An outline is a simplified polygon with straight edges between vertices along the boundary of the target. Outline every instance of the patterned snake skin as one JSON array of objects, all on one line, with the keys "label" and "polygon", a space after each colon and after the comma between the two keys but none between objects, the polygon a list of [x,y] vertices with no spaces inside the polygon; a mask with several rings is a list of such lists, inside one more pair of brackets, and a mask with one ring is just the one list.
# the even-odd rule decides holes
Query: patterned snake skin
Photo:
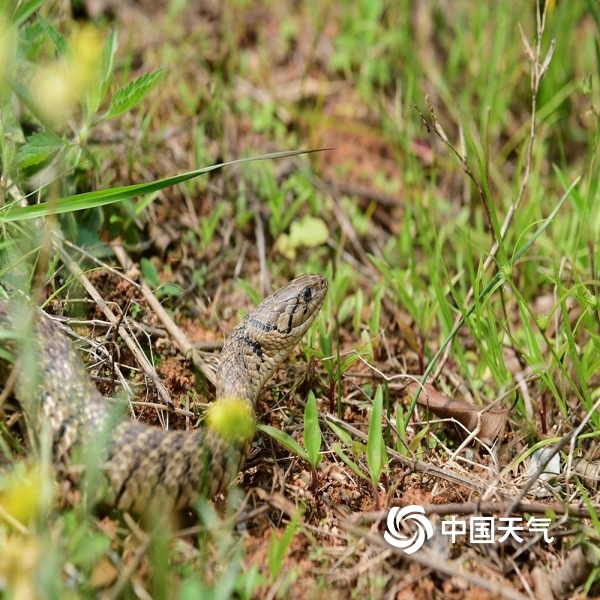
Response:
[{"label": "patterned snake skin", "polygon": [[[189,431],[167,430],[120,418],[109,401],[95,388],[75,350],[55,322],[39,313],[35,324],[27,326],[27,312],[20,306],[0,299],[0,333],[13,330],[13,338],[19,338],[19,327],[28,333],[20,364],[16,391],[33,431],[38,435],[50,424],[54,457],[58,464],[67,466],[83,456],[89,462],[89,453],[102,457],[96,461],[105,480],[94,495],[105,504],[139,514],[149,509],[181,509],[194,506],[200,496],[211,497],[227,487],[245,463],[252,441],[249,436],[222,434],[218,428],[206,427]],[[302,275],[265,300],[235,327],[222,350],[217,374],[216,405],[234,398],[254,416],[255,403],[262,387],[312,324],[323,303],[327,289],[327,279],[320,275]],[[2,334],[0,344],[18,356],[21,349]]]}]

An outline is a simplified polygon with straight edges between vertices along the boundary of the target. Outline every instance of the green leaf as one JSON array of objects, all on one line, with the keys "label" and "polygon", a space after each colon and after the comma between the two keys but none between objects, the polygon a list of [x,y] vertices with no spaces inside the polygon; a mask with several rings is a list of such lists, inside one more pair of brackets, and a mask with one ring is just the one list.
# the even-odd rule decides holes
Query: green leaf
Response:
[{"label": "green leaf", "polygon": [[325,420],[327,424],[342,442],[349,445],[352,444],[352,438],[350,434],[336,424],[326,418]]},{"label": "green leaf", "polygon": [[49,131],[43,131],[34,134],[27,138],[26,143],[19,148],[16,155],[16,167],[23,169],[43,163],[52,159],[65,147],[65,143],[60,137]]},{"label": "green leaf", "polygon": [[324,320],[320,320],[318,324],[320,345],[322,349],[324,356],[331,356],[333,351],[333,338],[331,328],[327,326]]},{"label": "green leaf", "polygon": [[222,215],[226,208],[226,202],[220,202],[213,209],[208,217],[201,217],[200,222],[202,245],[206,248],[211,242]]},{"label": "green leaf", "polygon": [[142,257],[140,263],[140,268],[144,279],[147,284],[151,287],[155,287],[159,285],[159,275],[157,270],[155,266],[151,261],[144,257]]},{"label": "green leaf", "polygon": [[317,218],[307,215],[302,218],[291,223],[289,238],[288,244],[293,248],[306,247],[317,247],[322,245],[327,241],[329,234],[327,226],[322,219]]},{"label": "green leaf", "polygon": [[106,39],[98,62],[97,73],[93,83],[86,95],[87,111],[90,116],[95,115],[99,108],[100,104],[107,93],[110,84],[114,66],[114,59],[117,48],[117,37],[113,28],[109,33]]},{"label": "green leaf", "polygon": [[[525,254],[537,239],[541,235],[554,219],[581,179],[579,175],[570,185],[558,203],[547,218],[541,222],[542,224],[519,250],[515,252],[512,262],[514,264]],[[444,352],[446,348],[455,338],[458,332],[463,326],[468,318],[474,313],[478,303],[474,303],[467,310],[466,306],[463,311],[463,315],[438,349],[422,375],[421,382],[425,383],[430,373],[436,366],[438,360]],[[502,272],[497,272],[491,280],[478,295],[480,301],[487,297],[499,286],[503,285]],[[414,411],[422,387],[419,387],[413,396],[411,403],[408,409],[405,424],[408,425],[408,421],[411,417]],[[560,172],[555,166],[555,170],[558,174]]]},{"label": "green leaf", "polygon": [[161,297],[181,297],[185,294],[183,290],[180,286],[171,283],[167,283],[159,289]]},{"label": "green leaf", "polygon": [[396,450],[400,453],[406,456],[410,456],[409,445],[406,433],[405,420],[402,404],[398,403],[396,407],[396,425],[399,438],[396,444]]},{"label": "green leaf", "polygon": [[310,391],[308,397],[304,414],[304,444],[312,467],[316,468],[320,461],[321,456],[320,453],[322,438],[318,420],[318,415],[314,393]]},{"label": "green leaf", "polygon": [[373,402],[373,406],[370,420],[367,447],[367,460],[373,485],[377,487],[382,472],[388,463],[388,459],[383,438],[382,429],[383,395],[382,385],[378,385]]},{"label": "green leaf", "polygon": [[52,24],[51,24],[38,13],[37,19],[42,28],[53,44],[58,54],[63,57],[70,53],[70,48],[66,39],[56,30]]},{"label": "green leaf", "polygon": [[69,559],[75,566],[88,568],[96,564],[100,556],[104,554],[109,548],[111,543],[107,536],[96,534],[80,529],[78,529],[73,536],[70,550]]},{"label": "green leaf", "polygon": [[36,118],[44,125],[46,125],[46,120],[43,112],[29,88],[21,82],[19,78],[12,77],[9,73],[5,73],[5,77],[13,91],[30,112],[31,111]]},{"label": "green leaf", "polygon": [[307,215],[300,219],[291,223],[289,235],[285,233],[280,234],[275,245],[278,251],[290,260],[294,260],[297,248],[315,248],[324,244],[329,236],[329,232],[323,220]]},{"label": "green leaf", "polygon": [[157,70],[143,75],[118,90],[114,95],[110,107],[102,119],[107,119],[115,117],[132,109],[152,87],[157,84],[165,69],[161,68]]},{"label": "green leaf", "polygon": [[114,28],[112,28],[107,36],[100,59],[98,69],[98,75],[103,85],[103,94],[105,94],[110,83],[114,67],[114,60],[118,45],[117,36]]},{"label": "green leaf", "polygon": [[373,300],[371,304],[371,317],[369,320],[369,332],[374,337],[379,336],[381,311],[384,287],[379,285],[376,286]]},{"label": "green leaf", "polygon": [[286,527],[282,536],[279,540],[277,532],[273,532],[270,537],[269,547],[268,562],[269,571],[274,581],[279,575],[292,540],[300,522],[303,513],[303,509],[298,509],[289,523]]},{"label": "green leaf", "polygon": [[259,424],[257,428],[260,431],[268,435],[284,447],[294,454],[311,464],[308,455],[294,439],[286,433],[276,428],[266,425]]},{"label": "green leaf", "polygon": [[356,463],[349,458],[343,451],[339,444],[334,444],[333,449],[334,451],[341,460],[359,477],[365,480],[365,481],[369,481],[369,479],[361,470]]}]

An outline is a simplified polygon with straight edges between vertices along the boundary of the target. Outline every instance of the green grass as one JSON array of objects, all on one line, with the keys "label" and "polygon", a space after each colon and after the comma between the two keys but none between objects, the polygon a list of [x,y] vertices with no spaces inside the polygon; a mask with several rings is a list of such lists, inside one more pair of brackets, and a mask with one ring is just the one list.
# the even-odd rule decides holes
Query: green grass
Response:
[{"label": "green grass", "polygon": [[[499,442],[500,468],[512,463],[517,488],[531,449],[570,434],[588,416],[587,427],[563,451],[593,460],[600,419],[597,412],[600,347],[598,160],[600,101],[600,12],[594,2],[552,2],[541,23],[533,6],[515,2],[444,5],[337,0],[280,4],[226,0],[211,14],[199,16],[178,0],[147,20],[133,11],[134,27],[123,27],[118,10],[113,29],[98,19],[99,31],[84,39],[59,2],[8,3],[0,29],[0,295],[13,297],[20,290],[38,302],[53,298],[55,311],[80,312],[83,289],[59,258],[58,247],[66,247],[103,294],[141,321],[149,314],[135,291],[117,293],[104,265],[119,266],[107,241],[122,239],[146,281],[177,321],[192,318],[202,331],[228,332],[237,314],[264,295],[257,273],[277,286],[299,272],[326,272],[331,286],[320,318],[306,337],[291,374],[272,393],[280,402],[259,419],[259,464],[277,465],[244,478],[243,491],[261,487],[269,499],[249,497],[260,508],[250,520],[237,488],[216,504],[201,503],[198,522],[185,536],[168,528],[140,529],[118,514],[104,521],[76,494],[66,497],[56,484],[46,444],[36,453],[13,428],[4,401],[0,455],[10,467],[0,472],[0,590],[8,597],[136,597],[285,597],[307,587],[320,597],[331,592],[330,581],[350,595],[375,597],[400,585],[393,556],[388,571],[375,560],[362,572],[358,559],[373,560],[372,547],[337,522],[336,505],[354,513],[374,511],[435,484],[403,471],[390,450],[441,465],[457,444],[445,423],[423,423],[426,413],[400,389],[409,379],[429,377],[440,392],[483,406],[498,398],[510,412],[507,437]],[[571,518],[560,531],[570,530],[563,546],[549,548],[559,563],[569,555],[569,545],[598,542],[598,521]],[[61,114],[36,87],[44,74],[67,68],[72,86]],[[496,580],[524,592],[515,571],[496,569]],[[365,434],[359,439],[322,415],[332,412]],[[86,43],[94,48],[83,79],[77,79]],[[569,500],[598,510],[595,499],[580,491]],[[551,564],[540,543],[532,551],[543,569]],[[301,148],[333,147],[329,152],[295,156]],[[522,556],[518,565],[528,578],[531,565]],[[149,357],[157,350],[146,340],[141,345]],[[591,590],[599,571],[594,570],[585,586]],[[477,459],[489,466],[490,458],[483,450]],[[304,383],[292,385],[306,371]]]}]

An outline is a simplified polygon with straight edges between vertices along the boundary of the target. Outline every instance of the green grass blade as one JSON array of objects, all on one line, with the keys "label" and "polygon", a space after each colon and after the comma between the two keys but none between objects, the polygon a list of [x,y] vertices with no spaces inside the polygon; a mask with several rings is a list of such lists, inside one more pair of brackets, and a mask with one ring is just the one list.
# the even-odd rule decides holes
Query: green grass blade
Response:
[{"label": "green grass blade", "polygon": [[23,207],[12,205],[0,211],[0,223],[13,222],[72,212],[91,208],[95,208],[130,199],[166,188],[189,180],[204,174],[229,166],[262,160],[270,160],[326,150],[324,149],[310,149],[308,150],[285,151],[238,159],[198,169],[182,174],[146,183],[123,186],[64,197],[53,201],[35,205]]},{"label": "green grass blade", "polygon": [[325,421],[327,424],[341,441],[348,445],[352,444],[352,438],[350,434],[336,424],[326,418]]},{"label": "green grass blade", "polygon": [[26,21],[41,7],[45,0],[32,0],[19,3],[15,3],[17,7],[14,12],[11,18],[12,23],[18,26],[22,25]]},{"label": "green grass blade", "polygon": [[269,571],[274,581],[279,575],[283,566],[284,560],[299,524],[303,513],[303,509],[298,509],[289,523],[286,527],[282,536],[278,539],[277,534],[273,533],[270,539],[268,561]]},{"label": "green grass blade", "polygon": [[[531,237],[514,255],[513,262],[522,257],[538,238],[547,228],[580,181],[581,177],[577,177],[565,192],[556,206],[553,210]],[[477,305],[475,302],[463,315],[444,342],[440,346],[427,367],[420,381],[424,384],[448,345],[455,337],[464,324],[466,320],[474,311]],[[480,300],[488,296],[497,286],[502,285],[503,272],[497,272],[492,279],[480,294]],[[421,391],[421,387],[419,387],[414,395],[406,415],[405,425],[408,426]]]},{"label": "green grass blade", "polygon": [[370,482],[369,478],[362,472],[358,465],[347,456],[344,452],[339,444],[334,444],[333,449],[336,454],[356,475],[361,478],[368,482]]}]

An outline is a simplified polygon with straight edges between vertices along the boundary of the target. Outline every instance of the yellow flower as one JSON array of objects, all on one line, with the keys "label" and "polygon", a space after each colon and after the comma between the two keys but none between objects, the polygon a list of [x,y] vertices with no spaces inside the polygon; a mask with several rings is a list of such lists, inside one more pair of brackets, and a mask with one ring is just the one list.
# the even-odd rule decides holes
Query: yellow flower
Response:
[{"label": "yellow flower", "polygon": [[69,44],[71,51],[69,55],[48,66],[38,68],[31,82],[31,90],[33,98],[45,117],[52,125],[59,126],[67,120],[78,102],[81,102],[97,76],[103,41],[100,31],[91,26],[87,25],[76,30],[72,36]]},{"label": "yellow flower", "polygon": [[1,481],[0,496],[0,517],[10,524],[10,520],[26,525],[39,516],[47,507],[43,506],[42,479],[40,470],[35,468],[30,470],[16,469],[7,477]]},{"label": "yellow flower", "polygon": [[92,26],[87,25],[78,29],[75,33],[70,43],[73,53],[71,69],[80,96],[88,89],[93,82],[96,76],[103,43],[102,35],[99,30]]},{"label": "yellow flower", "polygon": [[206,420],[207,427],[227,440],[234,442],[251,440],[254,436],[255,430],[255,417],[253,408],[249,402],[238,398],[223,398],[216,401],[210,408],[207,415]]}]

